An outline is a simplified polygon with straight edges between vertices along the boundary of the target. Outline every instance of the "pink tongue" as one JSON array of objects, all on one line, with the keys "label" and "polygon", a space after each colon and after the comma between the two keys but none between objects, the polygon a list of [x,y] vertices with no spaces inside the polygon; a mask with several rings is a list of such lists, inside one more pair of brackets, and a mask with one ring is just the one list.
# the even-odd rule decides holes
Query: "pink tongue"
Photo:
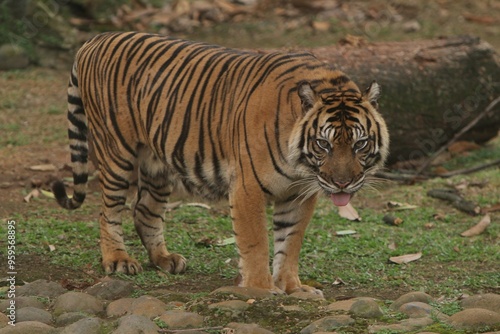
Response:
[{"label": "pink tongue", "polygon": [[343,192],[338,192],[340,193],[333,194],[331,195],[331,199],[334,205],[339,206],[344,206],[348,204],[350,200],[351,196],[350,194]]}]

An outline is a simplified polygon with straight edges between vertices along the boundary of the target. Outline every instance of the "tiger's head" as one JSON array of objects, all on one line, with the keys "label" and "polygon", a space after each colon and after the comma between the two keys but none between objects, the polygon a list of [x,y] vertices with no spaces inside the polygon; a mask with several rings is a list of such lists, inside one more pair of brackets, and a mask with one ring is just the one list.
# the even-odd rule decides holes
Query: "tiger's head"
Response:
[{"label": "tiger's head", "polygon": [[380,95],[380,87],[374,80],[364,93],[360,92],[356,85],[344,75],[328,81],[302,82],[298,84],[297,91],[301,101],[303,116],[294,129],[290,142],[290,151],[297,164],[297,169],[301,171],[306,184],[304,196],[308,196],[321,190],[329,195],[336,206],[343,206],[348,204],[351,198],[363,185],[375,180],[374,173],[382,167],[388,155],[389,137],[386,125],[378,110],[377,100]]}]

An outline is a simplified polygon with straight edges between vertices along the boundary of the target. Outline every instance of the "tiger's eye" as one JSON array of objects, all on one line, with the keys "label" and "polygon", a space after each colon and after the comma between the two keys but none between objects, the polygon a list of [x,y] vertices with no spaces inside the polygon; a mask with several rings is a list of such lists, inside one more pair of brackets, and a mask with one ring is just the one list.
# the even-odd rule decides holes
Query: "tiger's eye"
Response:
[{"label": "tiger's eye", "polygon": [[356,152],[364,148],[365,148],[368,143],[368,140],[366,139],[360,139],[362,140],[358,140],[354,145],[354,149]]},{"label": "tiger's eye", "polygon": [[331,148],[331,146],[329,141],[324,139],[319,138],[317,139],[316,140],[316,144],[322,149],[328,152]]}]

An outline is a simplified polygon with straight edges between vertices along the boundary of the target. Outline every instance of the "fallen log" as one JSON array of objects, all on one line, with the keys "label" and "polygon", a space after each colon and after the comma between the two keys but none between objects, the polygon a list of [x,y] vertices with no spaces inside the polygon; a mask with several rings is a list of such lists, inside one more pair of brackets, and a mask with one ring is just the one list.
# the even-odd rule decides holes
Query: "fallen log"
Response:
[{"label": "fallen log", "polygon": [[[436,151],[486,108],[488,104],[500,95],[500,57],[489,44],[474,37],[463,36],[458,37],[409,42],[357,43],[334,46],[312,48],[308,50],[322,60],[331,64],[348,74],[361,87],[367,87],[372,80],[376,79],[382,88],[382,96],[379,102],[381,110],[388,124],[391,136],[391,152],[389,163],[406,160],[418,161],[424,159]],[[500,106],[497,105],[471,129],[464,133],[460,139],[483,143],[496,136],[500,128]]]}]

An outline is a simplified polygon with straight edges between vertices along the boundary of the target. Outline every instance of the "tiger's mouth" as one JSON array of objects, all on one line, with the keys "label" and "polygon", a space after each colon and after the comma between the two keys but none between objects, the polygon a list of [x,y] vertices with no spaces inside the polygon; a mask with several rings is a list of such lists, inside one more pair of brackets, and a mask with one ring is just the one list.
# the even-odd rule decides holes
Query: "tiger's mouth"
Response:
[{"label": "tiger's mouth", "polygon": [[330,198],[334,205],[339,207],[342,206],[346,206],[350,201],[354,193],[349,193],[342,191],[339,192],[330,194]]}]

